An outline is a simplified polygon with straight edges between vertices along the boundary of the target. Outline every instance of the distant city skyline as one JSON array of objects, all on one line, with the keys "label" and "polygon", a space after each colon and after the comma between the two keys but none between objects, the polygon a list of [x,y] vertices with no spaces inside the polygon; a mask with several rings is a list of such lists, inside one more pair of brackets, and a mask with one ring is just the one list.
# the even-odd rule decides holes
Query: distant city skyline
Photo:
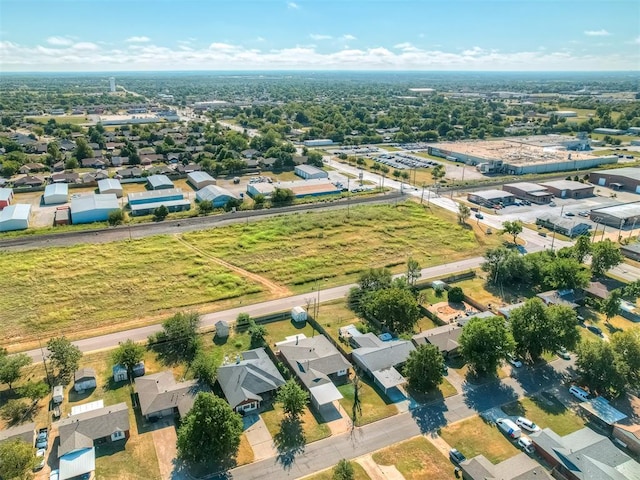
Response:
[{"label": "distant city skyline", "polygon": [[4,72],[99,72],[201,70],[267,70],[564,71],[636,71],[640,69],[640,3],[636,0],[491,0],[254,0],[0,0],[0,70]]}]

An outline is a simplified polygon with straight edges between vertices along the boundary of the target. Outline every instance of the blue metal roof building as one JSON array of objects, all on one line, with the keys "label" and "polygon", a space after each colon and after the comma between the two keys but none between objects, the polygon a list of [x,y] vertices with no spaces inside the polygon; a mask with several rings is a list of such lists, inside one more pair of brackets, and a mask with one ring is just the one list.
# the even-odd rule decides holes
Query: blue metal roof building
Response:
[{"label": "blue metal roof building", "polygon": [[164,203],[184,199],[184,195],[181,189],[177,188],[170,188],[172,189],[167,189],[138,192],[128,194],[128,202],[130,206],[149,203]]},{"label": "blue metal roof building", "polygon": [[79,224],[106,221],[110,212],[121,209],[115,194],[92,194],[78,197],[72,198],[70,208],[72,224]]},{"label": "blue metal roof building", "polygon": [[224,188],[217,186],[213,185],[209,185],[196,192],[196,198],[199,202],[204,201],[211,201],[214,207],[224,207],[230,199],[238,199],[238,197],[228,190]]}]

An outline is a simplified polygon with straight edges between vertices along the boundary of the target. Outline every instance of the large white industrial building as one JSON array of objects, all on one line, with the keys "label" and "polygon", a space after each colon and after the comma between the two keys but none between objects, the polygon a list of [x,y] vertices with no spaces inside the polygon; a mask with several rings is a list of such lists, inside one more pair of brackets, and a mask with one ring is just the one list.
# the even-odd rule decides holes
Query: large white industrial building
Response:
[{"label": "large white industrial building", "polygon": [[121,209],[115,194],[90,194],[72,198],[70,208],[72,224],[78,224],[98,222],[107,220],[110,212]]}]

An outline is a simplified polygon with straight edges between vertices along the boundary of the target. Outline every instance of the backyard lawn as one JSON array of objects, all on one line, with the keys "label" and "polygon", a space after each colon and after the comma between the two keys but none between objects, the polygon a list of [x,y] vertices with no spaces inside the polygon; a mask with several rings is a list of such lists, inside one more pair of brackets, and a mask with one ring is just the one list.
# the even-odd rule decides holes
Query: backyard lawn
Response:
[{"label": "backyard lawn", "polygon": [[501,462],[517,454],[519,451],[496,427],[485,422],[478,415],[471,418],[448,426],[442,429],[439,434],[448,444],[462,452],[467,458],[471,458],[481,454],[494,464]]},{"label": "backyard lawn", "polygon": [[[331,433],[329,427],[323,423],[317,423],[319,422],[307,406],[304,412],[300,417],[300,419],[305,438],[305,443],[310,443],[328,437]],[[272,409],[261,413],[260,415],[265,423],[268,430],[274,438],[280,430],[281,421],[286,417],[281,406],[275,403]]]},{"label": "backyard lawn", "polygon": [[[398,410],[394,404],[388,402],[374,386],[372,382],[365,378],[361,378],[360,382],[359,399],[360,399],[362,412],[357,421],[355,426],[362,426],[388,417],[397,414]],[[351,417],[354,398],[354,387],[352,382],[338,387],[344,398],[339,401],[345,412]]]},{"label": "backyard lawn", "polygon": [[[361,322],[356,314],[347,307],[345,299],[340,299],[320,304],[317,321],[322,325],[327,332],[336,342],[340,342],[339,333],[339,329],[347,325],[352,324],[356,326]],[[353,349],[348,342],[344,342],[340,344],[348,353]]]},{"label": "backyard lawn", "polygon": [[380,465],[395,465],[398,470],[407,480],[440,479],[451,478],[453,467],[449,460],[444,456],[428,441],[422,437],[416,437],[416,438],[397,444],[374,453],[372,457],[375,462]]},{"label": "backyard lawn", "polygon": [[[356,461],[351,461],[354,471],[354,475],[353,480],[371,480],[363,468]],[[331,468],[315,474],[311,476],[303,478],[305,480],[333,480],[333,468]]]},{"label": "backyard lawn", "polygon": [[507,415],[519,416],[523,416],[531,420],[542,428],[550,428],[560,436],[564,436],[583,428],[586,423],[576,414],[572,410],[568,409],[557,400],[553,398],[548,398],[537,396],[530,398],[524,398],[518,401],[503,406],[502,409]]}]

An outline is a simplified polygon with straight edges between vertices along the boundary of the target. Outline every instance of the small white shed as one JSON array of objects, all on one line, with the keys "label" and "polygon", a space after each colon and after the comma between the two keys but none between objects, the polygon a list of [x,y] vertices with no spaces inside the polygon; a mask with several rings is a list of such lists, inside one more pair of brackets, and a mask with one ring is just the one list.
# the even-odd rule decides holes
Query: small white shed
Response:
[{"label": "small white shed", "polygon": [[96,388],[97,384],[95,371],[91,368],[80,368],[75,372],[74,379],[74,390],[79,393],[81,393],[85,390]]},{"label": "small white shed", "polygon": [[59,404],[63,402],[64,396],[64,388],[62,385],[58,385],[54,387],[52,399],[54,404]]},{"label": "small white shed", "polygon": [[436,291],[441,291],[445,290],[446,284],[445,282],[438,280],[431,282],[431,284],[432,288]]},{"label": "small white shed", "polygon": [[294,322],[301,322],[299,323],[306,322],[306,321],[308,317],[307,312],[302,306],[297,306],[292,309],[291,313],[291,317]]}]

